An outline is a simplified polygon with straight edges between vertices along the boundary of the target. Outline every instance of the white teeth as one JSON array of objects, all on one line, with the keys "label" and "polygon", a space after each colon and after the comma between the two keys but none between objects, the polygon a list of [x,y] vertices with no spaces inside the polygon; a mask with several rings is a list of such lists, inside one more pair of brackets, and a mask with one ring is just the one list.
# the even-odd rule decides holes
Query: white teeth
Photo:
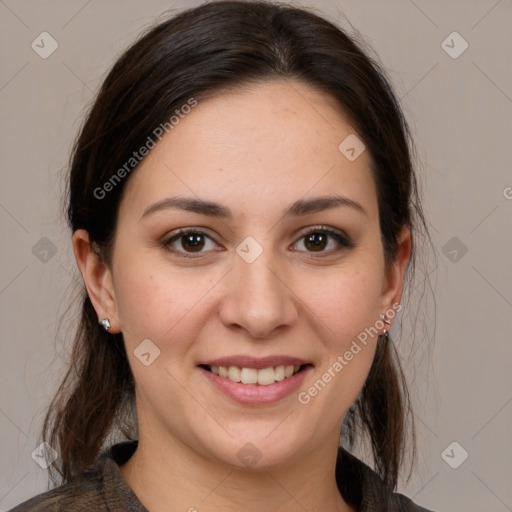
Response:
[{"label": "white teeth", "polygon": [[283,365],[276,367],[274,370],[274,378],[276,381],[280,381],[284,379],[285,377],[285,369]]},{"label": "white teeth", "polygon": [[211,366],[210,368],[213,373],[222,377],[228,378],[234,382],[240,382],[244,384],[250,384],[269,385],[283,380],[290,377],[299,371],[300,365],[281,365],[276,367],[270,367],[262,369],[246,368],[241,368],[237,366],[231,366],[227,367],[219,366]]},{"label": "white teeth", "polygon": [[235,366],[231,366],[228,370],[228,378],[233,381],[236,382],[240,382],[241,380],[241,372],[240,368]]},{"label": "white teeth", "polygon": [[258,371],[257,369],[247,368],[242,368],[240,374],[240,378],[242,383],[245,384],[256,384],[258,379]]},{"label": "white teeth", "polygon": [[258,384],[263,385],[267,385],[271,384],[275,382],[275,373],[273,367],[258,370],[257,374],[257,380]]}]

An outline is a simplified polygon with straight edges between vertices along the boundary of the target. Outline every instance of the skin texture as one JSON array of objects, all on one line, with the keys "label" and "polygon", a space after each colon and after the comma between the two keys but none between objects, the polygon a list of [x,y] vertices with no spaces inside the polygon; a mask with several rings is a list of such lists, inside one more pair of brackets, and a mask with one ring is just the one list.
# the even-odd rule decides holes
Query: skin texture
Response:
[{"label": "skin texture", "polygon": [[[299,403],[296,392],[272,405],[248,406],[230,400],[213,387],[197,367],[200,362],[227,355],[292,355],[314,364],[299,391],[307,390],[351,345],[357,336],[400,300],[404,275],[411,250],[409,230],[403,229],[396,261],[386,269],[380,235],[376,189],[370,169],[370,156],[366,150],[353,162],[338,151],[339,143],[354,132],[333,99],[298,81],[279,80],[250,86],[202,101],[152,150],[130,177],[121,202],[111,267],[101,262],[91,249],[86,231],[77,230],[72,238],[75,256],[99,319],[110,318],[112,334],[122,331],[136,384],[139,447],[120,472],[148,510],[249,511],[278,510],[353,510],[342,500],[335,483],[335,462],[342,418],[362,388],[374,356],[378,336],[370,337],[367,344],[307,405]],[[146,208],[162,199],[177,195],[219,202],[233,211],[233,219],[218,219],[177,209],[163,209],[141,218]],[[347,206],[285,219],[282,214],[294,201],[338,193],[362,204],[365,214]],[[344,247],[333,237],[317,251],[304,234],[312,228],[324,225],[345,232],[355,247]],[[206,233],[199,254],[181,238],[165,248],[161,243],[185,226]],[[144,339],[149,339],[160,349],[160,355],[150,366],[144,366],[133,352]],[[264,251],[253,263],[247,263],[235,250],[248,235],[254,238]],[[254,443],[262,457],[254,467],[247,467],[236,454],[248,442]]]}]

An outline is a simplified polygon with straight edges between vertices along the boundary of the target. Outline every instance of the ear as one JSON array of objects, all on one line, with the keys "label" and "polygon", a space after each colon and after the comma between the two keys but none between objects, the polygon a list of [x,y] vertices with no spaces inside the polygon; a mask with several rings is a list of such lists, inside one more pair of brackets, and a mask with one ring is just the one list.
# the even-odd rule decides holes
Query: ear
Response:
[{"label": "ear", "polygon": [[72,239],[72,245],[76,261],[82,276],[90,299],[98,316],[98,324],[103,318],[108,318],[111,324],[110,333],[115,333],[120,332],[120,328],[111,272],[108,266],[101,258],[89,241],[89,235],[86,230],[80,229],[74,232]]},{"label": "ear", "polygon": [[412,244],[411,243],[411,236],[409,228],[404,226],[399,234],[398,243],[398,248],[395,260],[389,264],[383,281],[382,298],[382,313],[392,308],[394,304],[399,304],[402,296],[404,278],[411,253]]}]

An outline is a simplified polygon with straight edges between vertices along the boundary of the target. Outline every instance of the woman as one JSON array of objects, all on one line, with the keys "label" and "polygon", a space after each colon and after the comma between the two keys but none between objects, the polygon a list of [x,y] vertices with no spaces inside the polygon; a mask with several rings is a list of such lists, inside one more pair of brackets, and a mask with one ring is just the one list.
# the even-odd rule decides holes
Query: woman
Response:
[{"label": "woman", "polygon": [[[107,76],[72,151],[68,211],[75,257],[84,281],[83,307],[69,372],[51,406],[44,425],[44,438],[60,457],[54,463],[63,484],[18,506],[13,511],[49,510],[220,511],[234,510],[425,511],[395,491],[403,459],[410,410],[405,382],[389,336],[414,261],[416,233],[426,229],[410,156],[408,127],[391,88],[379,68],[342,30],[310,12],[281,4],[222,1],[190,9],[151,29],[124,53]],[[340,432],[353,443],[369,439],[376,469],[371,469],[340,445]],[[111,443],[115,433],[122,432],[128,441]]]}]

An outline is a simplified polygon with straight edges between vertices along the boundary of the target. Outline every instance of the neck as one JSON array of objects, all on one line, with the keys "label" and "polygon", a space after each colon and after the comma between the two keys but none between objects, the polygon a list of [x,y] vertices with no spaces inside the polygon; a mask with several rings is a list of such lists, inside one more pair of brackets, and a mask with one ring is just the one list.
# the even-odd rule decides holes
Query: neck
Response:
[{"label": "neck", "polygon": [[138,447],[130,459],[120,469],[123,479],[130,486],[144,506],[151,512],[166,511],[170,509],[192,512],[227,512],[243,510],[249,512],[267,512],[272,509],[284,512],[295,512],[299,510],[330,512],[352,512],[356,510],[344,501],[337,487],[335,473],[338,439],[333,436],[301,460],[261,469],[236,468],[200,454],[173,438],[156,435],[153,430],[149,436],[139,435]]}]

